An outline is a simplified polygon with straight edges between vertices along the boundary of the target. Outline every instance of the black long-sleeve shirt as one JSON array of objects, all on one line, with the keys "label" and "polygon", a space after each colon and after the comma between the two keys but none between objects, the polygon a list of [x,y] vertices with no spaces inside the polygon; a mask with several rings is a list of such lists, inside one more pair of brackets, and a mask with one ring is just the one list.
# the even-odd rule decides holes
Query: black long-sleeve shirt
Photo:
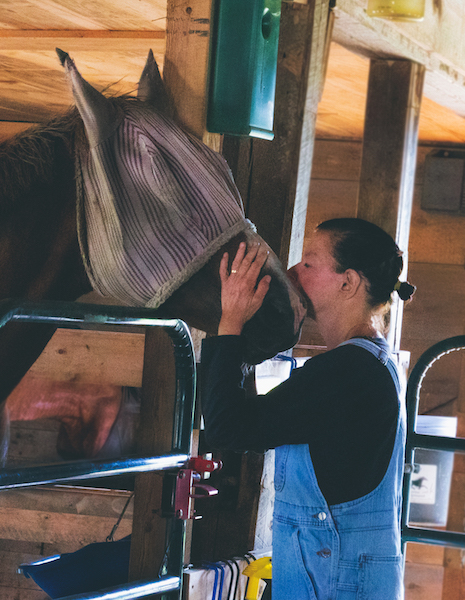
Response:
[{"label": "black long-sleeve shirt", "polygon": [[381,481],[387,469],[394,444],[398,414],[398,402],[396,389],[388,370],[368,350],[352,345],[343,346],[308,360],[303,367],[293,371],[290,378],[265,395],[247,397],[243,385],[241,339],[237,336],[221,336],[204,340],[202,350],[201,378],[202,386],[201,399],[204,416],[206,441],[214,448],[259,452],[285,444],[308,444],[319,486],[329,505],[353,500],[374,490]]}]

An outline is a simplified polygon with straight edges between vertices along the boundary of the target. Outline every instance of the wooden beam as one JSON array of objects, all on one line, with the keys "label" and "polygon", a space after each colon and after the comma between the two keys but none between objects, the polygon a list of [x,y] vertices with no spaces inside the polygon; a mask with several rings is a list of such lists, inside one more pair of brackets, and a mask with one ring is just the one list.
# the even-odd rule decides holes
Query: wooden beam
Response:
[{"label": "wooden beam", "polygon": [[391,234],[406,252],[408,246],[412,197],[416,163],[418,122],[422,91],[424,69],[421,65],[408,61],[372,60],[370,67],[363,144],[360,183],[357,210],[357,216],[377,224]]},{"label": "wooden beam", "polygon": [[259,232],[279,256],[283,263],[289,267],[300,261],[303,245],[315,131],[316,113],[321,94],[325,67],[324,60],[327,55],[327,44],[330,37],[327,33],[329,0],[310,0],[308,4],[282,3],[275,106],[275,137],[272,142],[256,139],[247,140],[227,139],[224,144],[224,153],[236,176],[237,182],[245,203],[247,215],[257,226]]},{"label": "wooden beam", "polygon": [[[357,210],[357,216],[377,224],[393,236],[400,248],[404,253],[404,276],[407,272],[407,255],[413,199],[418,135],[418,124],[425,68],[421,65],[408,61],[372,60],[370,68],[362,156],[361,174]],[[394,350],[399,351],[402,319],[402,303],[395,300],[391,314],[390,340]]]},{"label": "wooden beam", "polygon": [[[38,510],[27,510],[16,508],[0,508],[0,538],[15,540],[34,541],[40,541],[46,543],[60,543],[69,544],[75,542],[77,547],[104,541],[111,531],[116,521],[115,516],[107,517],[72,514],[68,514]],[[120,524],[117,539],[121,538],[131,533],[131,522],[127,519],[123,519]]]},{"label": "wooden beam", "polygon": [[40,356],[28,372],[27,377],[32,378],[45,378],[60,381],[71,381],[85,383],[110,383],[116,385],[135,387],[140,387],[142,383],[142,371],[144,352],[144,333],[109,332],[85,330],[58,329]]},{"label": "wooden beam", "polygon": [[221,135],[206,132],[206,113],[207,83],[209,60],[209,46],[212,0],[197,0],[193,2],[186,0],[180,0],[176,2],[169,1],[167,8],[167,27],[165,60],[163,77],[168,88],[180,122],[196,136],[213,149],[219,151],[221,146]]},{"label": "wooden beam", "polygon": [[12,137],[25,130],[33,125],[32,123],[10,122],[4,121],[0,121],[0,143],[7,139]]},{"label": "wooden beam", "polygon": [[334,41],[359,54],[372,58],[407,59],[424,65],[426,71],[424,95],[441,105],[449,108],[461,116],[465,116],[465,39],[463,35],[465,24],[465,13],[462,0],[448,0],[440,2],[426,2],[425,19],[420,23],[405,23],[370,17],[366,14],[366,0],[337,0],[335,11]]},{"label": "wooden beam", "polygon": [[[132,492],[128,491],[67,485],[47,486],[17,488],[3,491],[0,495],[0,509],[18,509],[51,513],[69,514],[114,519],[115,524]],[[132,501],[124,512],[123,520],[128,521],[130,528],[133,510]],[[37,536],[37,541],[41,543],[41,538]],[[118,533],[117,537],[123,537]]]},{"label": "wooden beam", "polygon": [[[137,32],[131,32],[133,35],[122,35],[124,32],[115,32],[117,35],[69,36],[66,31],[56,31],[53,36],[0,36],[0,54],[7,54],[13,52],[22,52],[24,57],[29,53],[33,54],[37,52],[48,53],[57,61],[55,54],[55,47],[65,48],[69,53],[84,52],[89,53],[106,52],[110,55],[114,52],[146,55],[149,49],[152,49],[155,55],[163,55],[165,47],[165,38],[157,32],[152,32],[147,36],[144,31],[140,36]],[[60,67],[58,63],[56,70]]]},{"label": "wooden beam", "polygon": [[161,30],[81,30],[77,29],[69,30],[58,29],[60,30],[28,29],[20,30],[4,29],[0,29],[0,39],[26,39],[61,38],[116,39],[165,39],[166,36],[165,31]]},{"label": "wooden beam", "polygon": [[[214,150],[220,151],[222,136],[206,132],[207,83],[209,63],[209,43],[212,0],[197,0],[193,2],[185,0],[169,0],[167,4],[167,12],[166,47],[163,70],[163,78],[178,120],[184,127]],[[154,569],[159,567],[163,557],[166,522],[158,515],[150,511],[150,506],[159,506],[155,510],[160,510],[162,477],[152,474],[138,476],[139,483],[136,483],[136,504],[139,495],[143,504],[137,514],[138,527],[140,532],[136,542],[138,547],[132,551],[130,573],[134,576],[144,573],[158,574]],[[169,397],[162,402],[172,403],[161,409],[162,419],[157,414],[147,415],[147,423],[157,423],[157,427],[167,431],[169,435],[161,445],[154,439],[154,443],[161,453],[171,449],[171,438],[172,426],[168,424],[173,415],[174,388],[170,391],[168,381],[165,392]],[[151,387],[156,385],[157,397],[159,398],[158,384],[153,384],[153,375],[147,365],[144,375],[149,396],[156,392]],[[192,522],[188,521],[186,525],[186,561],[189,556],[192,531]],[[197,455],[198,432],[194,432],[192,444],[192,454]],[[166,377],[174,374],[174,365],[165,365]],[[148,341],[147,352],[156,341]],[[142,559],[145,565],[140,568],[136,564]],[[144,533],[141,528],[150,528],[150,533]],[[196,333],[195,338],[203,337],[202,334]],[[172,357],[172,349],[167,352]],[[156,399],[152,402],[160,402]]]},{"label": "wooden beam", "polygon": [[[154,328],[146,332],[146,338],[140,421],[138,436],[138,452],[143,455],[161,456],[172,450],[172,439],[175,392],[175,374],[173,346],[166,332],[160,328]],[[129,581],[147,578],[157,577],[166,549],[166,530],[167,520],[161,515],[161,503],[163,479],[162,473],[142,473],[136,476],[133,527],[129,573]]]}]

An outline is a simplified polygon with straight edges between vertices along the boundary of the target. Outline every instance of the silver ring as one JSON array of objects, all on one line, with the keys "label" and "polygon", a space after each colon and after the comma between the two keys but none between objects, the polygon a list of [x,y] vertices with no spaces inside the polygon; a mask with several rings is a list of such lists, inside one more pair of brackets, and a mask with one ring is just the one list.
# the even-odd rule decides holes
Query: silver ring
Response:
[{"label": "silver ring", "polygon": [[231,274],[236,274],[237,272],[237,270],[231,270]]}]

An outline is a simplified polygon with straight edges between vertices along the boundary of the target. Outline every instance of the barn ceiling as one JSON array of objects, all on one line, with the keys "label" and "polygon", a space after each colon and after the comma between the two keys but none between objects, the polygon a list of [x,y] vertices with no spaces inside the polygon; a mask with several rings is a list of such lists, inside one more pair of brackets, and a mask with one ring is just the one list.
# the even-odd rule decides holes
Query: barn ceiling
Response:
[{"label": "barn ceiling", "polygon": [[[153,50],[158,63],[162,68],[165,45],[166,15],[166,0],[21,0],[3,0],[0,9],[0,121],[26,123],[42,121],[67,109],[72,102],[62,69],[55,52],[55,47],[59,47],[71,54],[83,75],[97,88],[109,94],[134,93],[149,49]],[[317,125],[317,136],[321,138],[339,138],[362,139],[365,99],[368,77],[369,61],[348,51],[336,44],[332,44],[323,98],[320,104]],[[453,143],[465,143],[465,119],[425,98],[423,102],[420,123],[420,140],[427,141]],[[3,125],[4,135],[25,125]]]},{"label": "barn ceiling", "polygon": [[0,120],[33,122],[45,119],[68,108],[72,100],[66,84],[63,70],[54,49],[59,47],[70,53],[76,61],[82,74],[99,89],[114,95],[134,92],[148,52],[151,47],[157,60],[162,63],[165,48],[166,0],[21,0],[5,0],[0,4]]}]

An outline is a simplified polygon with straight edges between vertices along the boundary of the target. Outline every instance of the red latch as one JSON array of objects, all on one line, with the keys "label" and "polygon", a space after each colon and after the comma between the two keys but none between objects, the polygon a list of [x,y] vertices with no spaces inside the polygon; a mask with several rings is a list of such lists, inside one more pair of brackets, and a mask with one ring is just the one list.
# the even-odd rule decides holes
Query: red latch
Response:
[{"label": "red latch", "polygon": [[221,461],[214,461],[210,458],[201,457],[197,456],[189,459],[186,464],[186,468],[197,472],[202,474],[206,473],[210,473],[216,470],[221,469],[223,465]]},{"label": "red latch", "polygon": [[176,518],[184,520],[196,518],[193,499],[198,498],[202,498],[214,496],[218,493],[218,489],[206,484],[202,480],[202,475],[209,474],[215,470],[221,469],[222,465],[221,461],[214,461],[209,458],[197,457],[192,457],[186,464],[186,468],[179,470],[176,481],[175,504],[175,512]]}]

